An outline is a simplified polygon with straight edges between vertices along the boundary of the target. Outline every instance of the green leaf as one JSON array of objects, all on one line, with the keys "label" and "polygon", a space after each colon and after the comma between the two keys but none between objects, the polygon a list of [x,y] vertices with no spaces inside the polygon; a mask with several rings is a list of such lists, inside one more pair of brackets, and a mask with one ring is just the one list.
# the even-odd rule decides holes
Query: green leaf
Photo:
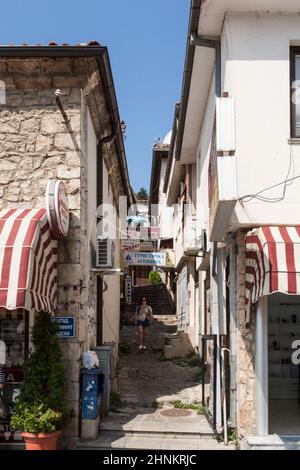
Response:
[{"label": "green leaf", "polygon": [[62,360],[62,355],[57,334],[58,326],[52,319],[48,313],[41,312],[36,315],[35,322],[32,333],[32,338],[34,351],[25,362],[24,367],[24,379],[19,397],[13,412],[12,421],[12,426],[16,429],[26,432],[35,433],[47,433],[62,428],[66,423],[68,414],[65,400],[66,392],[66,375],[64,366]]}]

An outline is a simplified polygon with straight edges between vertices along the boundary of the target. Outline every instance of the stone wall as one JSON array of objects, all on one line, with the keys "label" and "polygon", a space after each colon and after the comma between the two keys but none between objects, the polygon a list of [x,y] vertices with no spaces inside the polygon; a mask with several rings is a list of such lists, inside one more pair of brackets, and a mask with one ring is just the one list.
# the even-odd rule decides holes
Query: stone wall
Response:
[{"label": "stone wall", "polygon": [[255,313],[253,308],[251,312],[249,324],[246,324],[245,297],[245,233],[239,232],[236,239],[238,249],[237,260],[237,306],[238,320],[237,343],[237,413],[238,431],[240,436],[251,435],[256,435],[255,390]]},{"label": "stone wall", "polygon": [[[6,83],[6,105],[0,105],[0,209],[10,207],[45,207],[45,192],[48,179],[56,177],[64,181],[67,188],[71,213],[70,224],[70,233],[66,240],[59,240],[58,265],[58,302],[56,315],[75,316],[77,330],[75,340],[61,340],[68,377],[68,402],[72,417],[67,430],[64,435],[67,447],[73,447],[78,431],[79,420],[80,366],[81,354],[87,347],[88,316],[87,309],[89,283],[85,271],[87,257],[86,248],[86,236],[87,232],[86,219],[86,157],[85,153],[86,141],[85,116],[82,116],[81,87],[88,102],[92,103],[96,96],[94,86],[94,66],[83,59],[41,59],[0,59],[0,79]],[[55,102],[54,91],[60,88],[65,110],[70,121],[66,124]],[[106,114],[101,115],[102,103],[99,97],[98,118],[98,132],[109,133]],[[95,296],[95,289],[91,295]]]}]

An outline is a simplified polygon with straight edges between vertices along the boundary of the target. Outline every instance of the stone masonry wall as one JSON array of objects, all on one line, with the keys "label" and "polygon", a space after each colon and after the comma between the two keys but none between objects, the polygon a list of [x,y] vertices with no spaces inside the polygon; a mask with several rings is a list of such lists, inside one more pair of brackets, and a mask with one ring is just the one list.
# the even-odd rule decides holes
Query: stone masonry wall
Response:
[{"label": "stone masonry wall", "polygon": [[238,320],[237,343],[237,395],[238,431],[240,436],[251,435],[255,435],[256,420],[255,407],[255,314],[254,310],[251,311],[249,324],[246,324],[245,297],[245,233],[239,232],[237,235],[236,242],[238,250],[237,259],[237,300]]},{"label": "stone masonry wall", "polygon": [[[86,154],[80,150],[85,148],[86,130],[81,127],[84,119],[81,113],[81,86],[89,101],[93,102],[91,83],[88,64],[80,59],[0,59],[0,80],[4,81],[6,86],[6,105],[0,105],[0,209],[10,207],[45,207],[45,193],[47,182],[50,178],[56,177],[64,181],[67,188],[71,213],[70,224],[70,233],[66,240],[59,241],[58,268],[58,303],[56,315],[76,316],[77,331],[75,340],[61,340],[68,377],[68,403],[72,416],[69,427],[64,436],[67,447],[73,447],[78,431],[79,418],[80,362],[82,352],[86,350],[87,310],[88,287],[84,268],[87,255],[85,246],[86,234]],[[68,129],[54,99],[54,92],[59,87],[61,91],[65,110],[70,120]],[[105,131],[105,117],[102,122]]]}]

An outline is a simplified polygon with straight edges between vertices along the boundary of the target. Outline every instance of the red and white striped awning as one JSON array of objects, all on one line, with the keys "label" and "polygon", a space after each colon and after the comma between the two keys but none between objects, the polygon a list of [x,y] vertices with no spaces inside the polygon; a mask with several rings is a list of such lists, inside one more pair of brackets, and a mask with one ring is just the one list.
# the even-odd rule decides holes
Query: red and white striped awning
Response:
[{"label": "red and white striped awning", "polygon": [[10,310],[21,308],[29,310],[53,312],[56,305],[57,279],[57,241],[53,239],[49,227],[45,209],[5,209],[0,212],[0,306]]},{"label": "red and white striped awning", "polygon": [[250,310],[250,304],[255,302],[261,297],[276,292],[280,292],[288,294],[300,294],[300,226],[290,227],[281,226],[279,227],[262,227],[254,229],[246,234],[246,302],[248,314]]}]

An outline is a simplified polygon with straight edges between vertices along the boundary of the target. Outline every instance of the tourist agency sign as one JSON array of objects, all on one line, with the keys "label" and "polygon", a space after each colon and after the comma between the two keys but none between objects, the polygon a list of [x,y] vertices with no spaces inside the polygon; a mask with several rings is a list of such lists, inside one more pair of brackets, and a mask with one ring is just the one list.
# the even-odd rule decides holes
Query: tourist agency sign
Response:
[{"label": "tourist agency sign", "polygon": [[129,265],[140,266],[159,266],[163,267],[166,266],[166,254],[163,252],[124,252],[124,258],[125,264]]}]

